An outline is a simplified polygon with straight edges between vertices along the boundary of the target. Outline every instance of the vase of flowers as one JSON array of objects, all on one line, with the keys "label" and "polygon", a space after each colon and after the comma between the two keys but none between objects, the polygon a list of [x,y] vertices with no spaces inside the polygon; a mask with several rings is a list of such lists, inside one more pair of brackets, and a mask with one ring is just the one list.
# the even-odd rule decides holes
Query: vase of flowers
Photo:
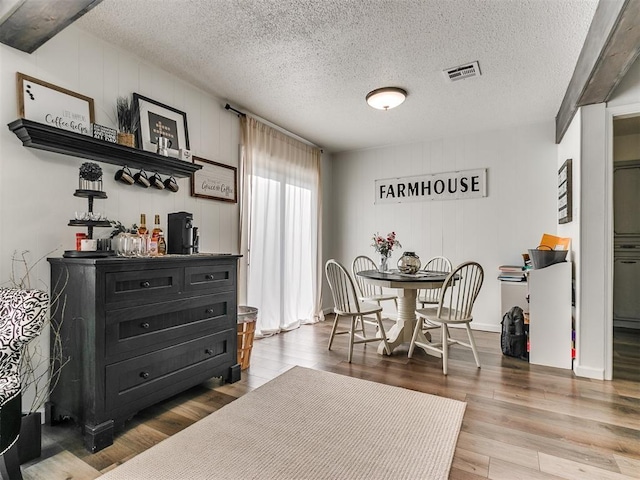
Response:
[{"label": "vase of flowers", "polygon": [[388,260],[394,248],[402,246],[396,238],[396,232],[389,232],[386,237],[379,235],[377,232],[373,237],[373,243],[372,245],[376,251],[380,254],[380,259],[378,268],[380,272],[385,272],[388,268]]}]

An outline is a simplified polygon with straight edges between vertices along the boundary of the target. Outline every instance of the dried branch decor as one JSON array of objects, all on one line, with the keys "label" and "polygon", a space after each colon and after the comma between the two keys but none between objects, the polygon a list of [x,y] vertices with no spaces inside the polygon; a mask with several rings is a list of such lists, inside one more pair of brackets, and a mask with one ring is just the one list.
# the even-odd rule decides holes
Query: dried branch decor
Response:
[{"label": "dried branch decor", "polygon": [[[70,358],[64,354],[63,343],[60,333],[62,323],[56,325],[50,320],[58,311],[62,313],[59,318],[64,318],[64,313],[66,306],[66,295],[60,294],[50,299],[49,313],[42,329],[49,328],[51,341],[50,352],[43,352],[40,341],[33,341],[28,344],[21,358],[22,384],[22,392],[31,389],[34,398],[25,413],[31,413],[40,410],[48,400],[49,394],[57,385],[62,368],[69,362]],[[31,289],[31,273],[41,260],[55,252],[51,251],[29,266],[27,259],[29,251],[23,251],[19,254],[15,251],[12,257],[12,267],[10,277],[10,282],[13,288]],[[66,277],[60,280],[64,284],[55,286],[50,290],[63,292],[68,281],[68,271]]]}]

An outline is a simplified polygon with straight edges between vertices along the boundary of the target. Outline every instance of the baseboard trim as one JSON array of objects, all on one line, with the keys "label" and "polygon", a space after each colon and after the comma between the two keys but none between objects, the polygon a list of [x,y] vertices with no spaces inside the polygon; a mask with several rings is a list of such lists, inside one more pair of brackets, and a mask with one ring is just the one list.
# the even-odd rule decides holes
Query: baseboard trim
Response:
[{"label": "baseboard trim", "polygon": [[574,367],[573,371],[576,376],[599,380],[605,380],[604,369],[600,369],[578,365],[574,359]]},{"label": "baseboard trim", "polygon": [[640,320],[636,319],[633,320],[617,319],[614,318],[613,323],[614,328],[617,327],[635,329],[640,329]]}]

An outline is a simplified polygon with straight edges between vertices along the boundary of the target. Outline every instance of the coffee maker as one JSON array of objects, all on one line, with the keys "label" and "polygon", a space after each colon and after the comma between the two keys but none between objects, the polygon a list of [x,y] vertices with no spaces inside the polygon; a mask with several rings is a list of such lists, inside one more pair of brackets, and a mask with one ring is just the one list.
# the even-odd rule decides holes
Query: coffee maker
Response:
[{"label": "coffee maker", "polygon": [[193,214],[186,212],[178,212],[168,214],[167,253],[172,254],[190,254],[198,252],[197,237],[197,228],[193,226]]}]

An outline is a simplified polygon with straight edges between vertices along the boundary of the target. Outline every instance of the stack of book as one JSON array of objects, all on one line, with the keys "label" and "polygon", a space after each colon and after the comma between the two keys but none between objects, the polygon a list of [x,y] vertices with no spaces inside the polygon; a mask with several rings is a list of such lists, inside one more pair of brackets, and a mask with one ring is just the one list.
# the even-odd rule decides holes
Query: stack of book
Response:
[{"label": "stack of book", "polygon": [[499,267],[499,272],[498,279],[502,281],[517,282],[522,282],[526,280],[525,268],[521,266],[509,265],[503,265]]}]

